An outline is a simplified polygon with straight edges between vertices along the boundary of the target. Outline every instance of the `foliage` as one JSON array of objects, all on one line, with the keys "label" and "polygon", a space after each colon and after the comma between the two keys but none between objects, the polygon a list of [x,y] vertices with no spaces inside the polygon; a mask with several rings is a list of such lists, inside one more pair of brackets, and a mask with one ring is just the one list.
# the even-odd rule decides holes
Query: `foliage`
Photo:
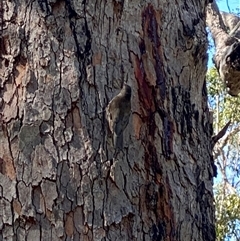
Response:
[{"label": "foliage", "polygon": [[232,124],[224,137],[219,141],[215,147],[214,152],[215,163],[218,165],[218,177],[215,179],[216,185],[214,189],[215,195],[216,219],[216,227],[217,239],[218,241],[229,240],[240,240],[240,195],[239,197],[240,189],[239,185],[240,181],[239,177],[240,171],[240,150],[239,146],[240,138],[240,125],[238,124],[240,121],[240,97],[234,98],[227,94],[227,91],[223,83],[220,79],[217,70],[213,67],[208,70],[207,76],[209,99],[209,105],[214,114],[215,135],[219,132],[230,119]]},{"label": "foliage", "polygon": [[207,75],[209,100],[210,108],[214,110],[214,119],[219,128],[221,128],[230,120],[235,123],[239,123],[240,121],[240,98],[234,98],[231,96],[227,94],[227,91],[223,82],[221,81],[217,71],[215,67],[211,67],[208,71]]},{"label": "foliage", "polygon": [[221,184],[216,187],[215,197],[216,209],[216,221],[217,241],[221,241],[225,239],[236,237],[236,238],[239,237],[240,233],[240,224],[239,226],[240,218],[240,198],[238,194],[234,193],[224,192],[229,189],[225,187],[225,186]]}]

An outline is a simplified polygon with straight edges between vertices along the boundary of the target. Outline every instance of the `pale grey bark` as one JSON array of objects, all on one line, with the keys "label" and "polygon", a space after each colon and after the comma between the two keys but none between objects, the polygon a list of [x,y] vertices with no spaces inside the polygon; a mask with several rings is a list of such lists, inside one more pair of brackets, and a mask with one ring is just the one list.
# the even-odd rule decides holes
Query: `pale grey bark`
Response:
[{"label": "pale grey bark", "polygon": [[[0,82],[1,88],[0,176],[1,186],[0,240],[158,240],[211,241],[215,240],[212,182],[213,175],[211,145],[211,137],[212,133],[208,110],[205,78],[207,58],[206,52],[207,46],[205,27],[205,1],[111,1],[49,1],[15,0],[9,1],[3,0],[4,23],[1,34]],[[109,101],[118,93],[125,77],[132,88],[132,109],[129,123],[124,132],[124,149],[113,159],[114,151],[111,134],[108,129],[104,111]]]}]

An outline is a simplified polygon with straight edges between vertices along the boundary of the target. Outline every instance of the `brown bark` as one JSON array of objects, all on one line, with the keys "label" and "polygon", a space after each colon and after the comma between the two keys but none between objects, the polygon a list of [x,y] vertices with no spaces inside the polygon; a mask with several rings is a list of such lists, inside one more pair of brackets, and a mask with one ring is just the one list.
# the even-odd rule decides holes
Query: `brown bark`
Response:
[{"label": "brown bark", "polygon": [[[1,81],[0,180],[1,189],[0,240],[158,240],[215,241],[212,181],[213,176],[211,146],[211,137],[212,133],[208,110],[205,78],[207,57],[206,53],[207,45],[205,26],[205,1],[58,1],[10,1],[4,0],[2,8],[3,18],[1,37],[0,79]],[[132,89],[132,106],[130,120],[123,134],[123,149],[113,160],[114,150],[104,111],[109,101],[118,93],[126,76]]]},{"label": "brown bark", "polygon": [[220,12],[217,5],[214,0],[213,3],[208,5],[207,12],[207,24],[210,30],[215,43],[216,52],[214,58],[215,65],[218,70],[220,76],[228,88],[228,93],[233,96],[237,96],[240,91],[240,54],[239,56],[240,46],[239,40],[240,32],[239,17],[224,12]]}]

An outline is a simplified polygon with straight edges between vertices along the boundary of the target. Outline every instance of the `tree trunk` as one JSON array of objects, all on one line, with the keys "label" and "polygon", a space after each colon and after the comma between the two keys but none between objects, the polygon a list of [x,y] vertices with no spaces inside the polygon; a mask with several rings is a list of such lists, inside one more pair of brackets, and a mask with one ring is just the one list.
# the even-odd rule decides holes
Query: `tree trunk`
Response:
[{"label": "tree trunk", "polygon": [[[79,1],[73,0],[59,1],[3,0],[1,8],[1,57],[0,61],[1,99],[0,191],[0,240],[158,240],[215,241],[213,195],[212,187],[213,175],[213,167],[211,149],[212,128],[209,119],[205,78],[207,58],[207,43],[205,27],[205,1],[105,1]],[[124,80],[132,89],[130,121],[123,133],[123,149],[116,153],[104,111],[110,100],[120,92]]]},{"label": "tree trunk", "polygon": [[240,34],[240,18],[231,14],[219,11],[218,7],[215,1],[213,3],[208,5],[207,12],[207,24],[211,32],[212,36],[214,40],[216,52],[214,56],[214,62],[217,69],[222,80],[228,88],[228,93],[233,96],[237,96],[240,91],[240,54],[239,56],[240,48],[240,44],[239,40]]}]

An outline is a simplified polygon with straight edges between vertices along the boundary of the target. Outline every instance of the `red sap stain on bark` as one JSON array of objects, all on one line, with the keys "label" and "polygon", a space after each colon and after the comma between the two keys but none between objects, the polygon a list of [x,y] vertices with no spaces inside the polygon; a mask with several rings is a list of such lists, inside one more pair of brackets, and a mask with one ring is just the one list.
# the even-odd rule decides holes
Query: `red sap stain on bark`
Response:
[{"label": "red sap stain on bark", "polygon": [[[170,241],[174,240],[174,216],[171,204],[169,201],[171,198],[171,187],[168,181],[163,176],[163,161],[167,160],[173,152],[173,144],[174,124],[171,117],[165,107],[164,102],[166,99],[166,80],[163,67],[163,55],[160,34],[160,18],[161,12],[157,10],[150,4],[142,11],[142,35],[139,44],[140,55],[131,54],[131,58],[133,65],[135,77],[138,85],[138,95],[143,117],[146,122],[148,129],[146,135],[147,138],[143,139],[145,150],[145,162],[144,162],[147,175],[151,175],[150,179],[152,180],[151,186],[146,186],[145,198],[147,203],[147,210],[153,210],[157,218],[151,229],[152,240],[161,240],[166,239]],[[163,129],[157,131],[161,133],[162,145],[163,154],[161,155],[154,142],[156,136],[156,130],[160,125],[156,121],[155,114],[158,113],[161,118]]]},{"label": "red sap stain on bark", "polygon": [[[163,60],[162,55],[163,57],[162,50],[160,41],[160,37],[158,31],[158,23],[157,18],[159,18],[160,17],[158,13],[154,10],[153,6],[149,4],[145,9],[142,14],[142,25],[144,36],[143,40],[144,39],[146,38],[150,40],[152,45],[152,55],[155,61],[155,66],[156,78],[156,84],[159,89],[160,89],[161,97],[163,99],[165,99],[166,91],[166,87],[165,78],[163,72],[163,66],[162,64]],[[141,43],[140,50],[142,49],[143,43]]]},{"label": "red sap stain on bark", "polygon": [[149,116],[149,113],[154,111],[155,110],[152,89],[145,80],[146,80],[146,76],[142,60],[137,57],[139,56],[137,56],[132,53],[131,52],[131,56],[133,64],[135,77],[137,81],[138,85],[138,90],[139,100],[140,100],[143,113],[143,117],[148,116]]},{"label": "red sap stain on bark", "polygon": [[162,103],[165,99],[166,93],[166,86],[165,79],[163,71],[163,66],[162,47],[160,41],[159,31],[160,11],[156,12],[153,7],[149,4],[142,12],[142,27],[143,33],[141,39],[139,43],[140,57],[131,52],[131,59],[133,63],[134,72],[138,85],[138,91],[139,99],[143,112],[143,117],[149,116],[150,113],[155,112],[156,108],[156,105],[160,105],[159,104],[156,97],[160,95]]}]

